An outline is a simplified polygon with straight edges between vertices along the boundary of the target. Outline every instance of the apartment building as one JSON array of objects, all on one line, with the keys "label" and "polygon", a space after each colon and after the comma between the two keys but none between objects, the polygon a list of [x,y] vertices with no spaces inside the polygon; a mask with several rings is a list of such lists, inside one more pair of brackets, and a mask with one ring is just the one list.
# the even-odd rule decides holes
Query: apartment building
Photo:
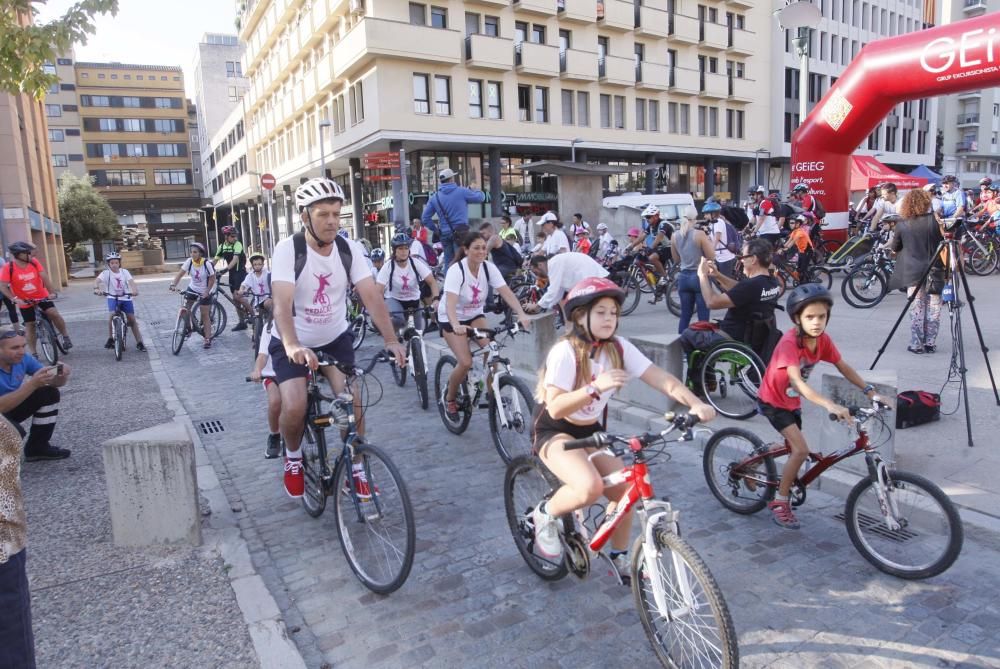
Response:
[{"label": "apartment building", "polygon": [[184,96],[183,72],[179,67],[109,63],[76,62],[75,71],[84,146],[85,165],[97,188],[105,195],[116,212],[122,225],[148,224],[149,235],[163,238],[166,258],[186,256],[186,241],[194,229],[201,229],[200,195],[195,186],[188,131],[188,105]]},{"label": "apartment building", "polygon": [[[995,180],[1000,179],[1000,89],[995,87],[943,97],[941,106],[940,125],[943,131],[943,172],[950,174],[956,174],[964,188],[978,188],[981,177],[989,176]],[[965,20],[1000,10],[1000,0],[955,0],[944,5],[942,11],[949,12],[952,21]]]},{"label": "apartment building", "polygon": [[[606,192],[645,190],[692,193],[697,197],[738,195],[750,182],[755,149],[767,140],[759,135],[770,112],[769,98],[758,93],[771,88],[765,46],[771,38],[770,7],[751,0],[561,0],[382,2],[358,0],[252,0],[240,3],[240,38],[246,45],[248,150],[261,172],[273,173],[287,193],[279,217],[292,215],[288,195],[303,177],[318,175],[323,161],[332,177],[354,188],[353,201],[368,221],[403,219],[419,212],[436,185],[436,174],[446,166],[488,193],[489,203],[470,207],[472,217],[494,215],[509,207],[544,209],[555,205],[555,178],[523,173],[522,164],[547,159],[587,161],[621,166],[623,174],[607,179]],[[368,153],[406,150],[405,180],[393,180],[389,170],[364,171],[362,158]]]},{"label": "apartment building", "polygon": [[[767,28],[775,35],[770,51],[775,76],[771,82],[771,96],[776,102],[775,112],[769,120],[770,139],[769,150],[767,181],[770,188],[788,189],[791,137],[800,124],[799,97],[806,94],[810,111],[867,43],[883,38],[906,34],[924,28],[925,0],[814,0],[824,17],[818,27],[811,31],[808,91],[799,91],[799,60],[793,43],[794,31],[778,32],[776,20]],[[859,154],[873,155],[882,162],[906,172],[921,164],[934,166],[938,116],[936,98],[900,103],[857,149]],[[780,9],[785,3],[780,0],[773,0],[773,10]]]},{"label": "apartment building", "polygon": [[74,66],[75,56],[71,50],[69,53],[57,58],[55,63],[45,63],[43,68],[47,73],[57,75],[60,80],[50,88],[45,97],[45,109],[48,122],[48,136],[51,149],[51,162],[58,182],[64,172],[69,172],[79,177],[86,175],[86,171]]}]

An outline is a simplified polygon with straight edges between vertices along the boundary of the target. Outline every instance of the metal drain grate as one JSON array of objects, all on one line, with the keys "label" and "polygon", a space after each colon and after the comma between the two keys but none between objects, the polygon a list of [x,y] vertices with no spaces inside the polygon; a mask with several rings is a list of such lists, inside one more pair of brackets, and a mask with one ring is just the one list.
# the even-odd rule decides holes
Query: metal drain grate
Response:
[{"label": "metal drain grate", "polygon": [[199,428],[202,434],[217,434],[225,431],[225,427],[220,420],[210,420],[199,423]]},{"label": "metal drain grate", "polygon": [[[869,532],[884,538],[901,544],[914,539],[919,538],[917,534],[909,530],[905,527],[895,531],[889,530],[886,526],[882,517],[875,517],[859,512],[858,517],[860,529],[864,532]],[[844,513],[839,513],[834,516],[835,519],[846,522],[846,518]]]}]

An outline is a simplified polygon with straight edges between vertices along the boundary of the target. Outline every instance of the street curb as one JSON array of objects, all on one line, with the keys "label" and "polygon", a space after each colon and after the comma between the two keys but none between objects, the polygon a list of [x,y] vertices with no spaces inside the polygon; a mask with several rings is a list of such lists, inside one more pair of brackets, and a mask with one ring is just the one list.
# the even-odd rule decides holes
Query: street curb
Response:
[{"label": "street curb", "polygon": [[173,413],[175,421],[184,425],[192,439],[195,451],[197,480],[200,494],[208,501],[212,522],[203,526],[203,551],[223,558],[229,580],[245,622],[261,667],[281,669],[306,669],[306,664],[296,644],[290,638],[277,603],[253,565],[248,547],[240,531],[238,523],[205,448],[187,411],[177,395],[169,376],[164,369],[154,337],[146,320],[140,318],[139,323],[147,349],[152,373],[168,411]]}]

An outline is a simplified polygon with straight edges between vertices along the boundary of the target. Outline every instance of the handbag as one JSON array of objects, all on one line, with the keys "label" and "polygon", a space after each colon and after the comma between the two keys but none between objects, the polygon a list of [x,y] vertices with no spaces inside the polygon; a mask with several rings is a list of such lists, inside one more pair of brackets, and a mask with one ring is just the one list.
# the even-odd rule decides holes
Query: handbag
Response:
[{"label": "handbag", "polygon": [[896,429],[903,429],[939,420],[941,403],[939,394],[915,390],[900,392],[897,397],[896,416]]},{"label": "handbag", "polygon": [[946,278],[945,268],[935,267],[930,270],[926,283],[926,292],[930,295],[941,295],[943,290]]}]

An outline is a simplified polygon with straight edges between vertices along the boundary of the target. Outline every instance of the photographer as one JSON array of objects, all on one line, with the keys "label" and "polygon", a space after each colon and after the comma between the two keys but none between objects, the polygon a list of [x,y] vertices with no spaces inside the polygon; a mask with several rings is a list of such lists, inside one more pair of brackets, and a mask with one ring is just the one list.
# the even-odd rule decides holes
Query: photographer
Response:
[{"label": "photographer", "polygon": [[30,417],[32,424],[24,449],[26,461],[55,460],[69,457],[71,451],[53,446],[49,443],[55,427],[60,399],[59,387],[65,386],[70,374],[69,367],[62,364],[44,368],[35,358],[25,351],[26,339],[15,330],[0,332],[0,412],[10,421],[16,425]]}]

